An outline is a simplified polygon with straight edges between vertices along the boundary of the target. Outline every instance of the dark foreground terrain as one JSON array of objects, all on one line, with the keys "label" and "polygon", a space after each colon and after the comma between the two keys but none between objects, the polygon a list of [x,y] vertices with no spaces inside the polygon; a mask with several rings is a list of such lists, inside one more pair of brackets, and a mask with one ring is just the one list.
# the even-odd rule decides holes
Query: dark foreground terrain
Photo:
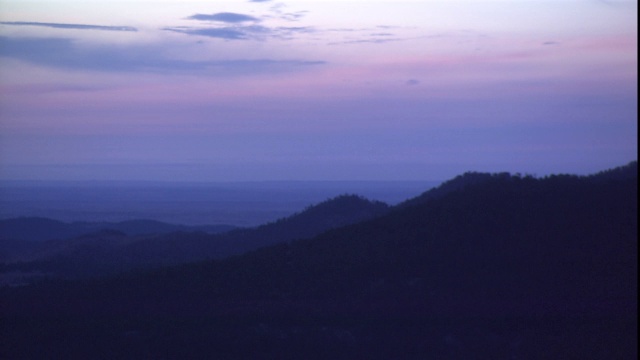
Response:
[{"label": "dark foreground terrain", "polygon": [[637,359],[637,163],[586,177],[563,175],[540,179],[502,174],[465,174],[369,220],[330,230],[309,239],[285,242],[226,259],[183,264],[149,272],[130,273],[104,278],[77,280],[48,280],[31,286],[0,288],[2,331],[1,358],[14,359],[480,359]]}]

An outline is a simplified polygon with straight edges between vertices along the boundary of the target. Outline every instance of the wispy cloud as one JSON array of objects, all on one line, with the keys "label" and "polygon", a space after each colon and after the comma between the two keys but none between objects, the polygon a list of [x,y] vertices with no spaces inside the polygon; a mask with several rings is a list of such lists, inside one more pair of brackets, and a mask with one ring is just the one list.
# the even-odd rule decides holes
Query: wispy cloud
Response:
[{"label": "wispy cloud", "polygon": [[291,12],[281,13],[279,17],[283,20],[290,21],[298,21],[304,17],[309,12],[307,11],[299,11],[295,12]]},{"label": "wispy cloud", "polygon": [[165,28],[162,30],[175,32],[190,35],[194,35],[201,36],[224,39],[229,40],[241,40],[248,39],[247,32],[237,28],[226,27],[224,28],[203,28],[181,27],[175,27],[173,28]]},{"label": "wispy cloud", "polygon": [[[292,39],[295,34],[308,33],[316,31],[309,27],[297,26],[299,27],[271,27],[261,24],[257,24],[274,17],[272,16],[264,16],[259,18],[245,14],[226,12],[211,14],[193,14],[186,19],[217,23],[223,23],[217,25],[213,24],[208,27],[192,27],[188,26],[170,27],[166,27],[161,30],[176,32],[188,35],[202,36],[229,40],[265,40],[269,38],[284,39]],[[283,19],[291,21],[296,21],[304,15],[305,11],[301,11],[294,13],[287,13],[279,12],[277,17]],[[277,3],[274,7],[285,5]]]},{"label": "wispy cloud", "polygon": [[311,34],[320,32],[316,28],[312,27],[306,27],[279,27],[272,29],[272,36],[277,38],[284,39],[290,39],[294,37],[298,34]]},{"label": "wispy cloud", "polygon": [[[229,40],[246,40],[263,41],[272,39],[283,40],[289,40],[298,39],[306,34],[314,34],[313,38],[307,40],[315,42],[325,40],[329,45],[364,44],[380,44],[408,40],[409,38],[400,36],[395,32],[404,28],[397,26],[382,25],[365,28],[341,28],[326,29],[309,26],[273,26],[271,20],[280,24],[284,21],[292,23],[301,21],[310,12],[306,10],[300,10],[290,11],[289,6],[282,2],[274,2],[268,6],[267,13],[256,16],[232,12],[221,12],[210,14],[197,13],[187,17],[186,19],[206,22],[206,25],[194,26],[166,26],[163,30],[189,35]],[[323,34],[338,33],[350,34],[339,41],[334,35],[323,39]],[[254,2],[268,2],[266,1],[250,1]]]},{"label": "wispy cloud", "polygon": [[227,12],[220,12],[222,13],[208,14],[195,14],[186,18],[192,20],[209,21],[213,21],[229,23],[255,22],[259,21],[259,19],[252,16],[243,14]]},{"label": "wispy cloud", "polygon": [[17,21],[19,22],[0,22],[0,24],[4,25],[17,26],[33,26],[55,28],[62,29],[85,30],[117,31],[136,32],[137,28],[129,26],[111,26],[95,25],[79,24],[57,23],[29,22]]},{"label": "wispy cloud", "polygon": [[325,61],[257,59],[240,59],[201,61],[180,60],[168,58],[163,54],[161,46],[102,46],[98,47],[82,46],[71,39],[63,38],[13,38],[0,36],[0,56],[11,58],[38,65],[73,70],[82,70],[106,72],[155,72],[165,74],[198,74],[212,76],[233,76],[266,73],[294,71],[305,67],[325,64]]},{"label": "wispy cloud", "polygon": [[265,18],[277,18],[281,20],[290,21],[298,21],[305,16],[309,12],[305,10],[292,12],[286,11],[284,10],[288,8],[287,4],[281,3],[276,3],[271,6],[269,10],[273,15],[266,15]]},{"label": "wispy cloud", "polygon": [[286,40],[293,39],[298,34],[314,33],[316,29],[309,27],[269,27],[258,25],[249,25],[247,26],[215,27],[200,28],[198,27],[175,27],[165,28],[162,30],[175,32],[189,35],[202,36],[230,40],[258,40],[275,39]]}]

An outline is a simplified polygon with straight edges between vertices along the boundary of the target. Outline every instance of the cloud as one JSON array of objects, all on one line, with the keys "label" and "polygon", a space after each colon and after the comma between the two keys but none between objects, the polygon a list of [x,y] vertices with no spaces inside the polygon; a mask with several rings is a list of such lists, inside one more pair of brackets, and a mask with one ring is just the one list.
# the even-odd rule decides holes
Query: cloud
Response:
[{"label": "cloud", "polygon": [[273,28],[257,25],[249,25],[251,26],[213,27],[207,28],[185,27],[177,27],[165,28],[162,30],[175,32],[190,35],[201,36],[231,40],[265,40],[268,38],[287,40],[292,39],[297,34],[315,33],[315,29],[310,27],[277,27]]},{"label": "cloud", "polygon": [[305,16],[309,12],[307,11],[297,11],[299,12],[280,13],[279,15],[280,19],[288,21],[298,21]]},{"label": "cloud", "polygon": [[420,84],[420,81],[416,79],[410,79],[405,82],[406,85],[411,86],[415,86]]},{"label": "cloud", "polygon": [[207,61],[176,60],[163,56],[160,46],[100,46],[82,46],[70,39],[64,38],[12,38],[0,35],[0,56],[19,60],[34,64],[50,67],[72,70],[82,70],[106,72],[146,72],[168,74],[197,74],[213,76],[232,76],[293,71],[311,66],[324,65],[325,61],[289,60],[257,59],[238,59]]},{"label": "cloud", "polygon": [[269,10],[273,15],[268,15],[263,18],[276,18],[282,20],[296,22],[294,21],[298,21],[306,15],[310,11],[302,10],[304,11],[288,12],[284,11],[289,7],[283,3],[276,3],[271,6]]},{"label": "cloud", "polygon": [[230,40],[240,40],[248,38],[247,33],[243,31],[236,28],[200,28],[178,27],[173,28],[165,28],[162,30],[176,32],[189,35],[195,35],[202,36],[225,39]]},{"label": "cloud", "polygon": [[249,0],[249,2],[269,2],[273,0],[271,0]]},{"label": "cloud", "polygon": [[227,12],[221,12],[223,13],[207,14],[194,14],[186,19],[205,21],[215,21],[229,23],[256,22],[260,20],[252,16],[243,14]]},{"label": "cloud", "polygon": [[0,24],[4,25],[19,26],[36,26],[54,28],[63,29],[86,30],[116,31],[136,32],[138,30],[134,27],[126,26],[106,26],[98,25],[76,24],[54,23],[30,22],[0,22]]},{"label": "cloud", "polygon": [[320,32],[318,30],[312,27],[278,27],[274,28],[272,32],[273,36],[282,39],[288,39],[292,38],[296,34],[308,34]]}]

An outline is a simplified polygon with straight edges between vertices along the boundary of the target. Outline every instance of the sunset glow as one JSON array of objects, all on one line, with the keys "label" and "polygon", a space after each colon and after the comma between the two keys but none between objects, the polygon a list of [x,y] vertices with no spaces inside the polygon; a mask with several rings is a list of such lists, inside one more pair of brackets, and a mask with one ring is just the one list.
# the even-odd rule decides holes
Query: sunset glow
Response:
[{"label": "sunset glow", "polygon": [[76,1],[66,0],[30,1],[0,0],[0,179],[226,181],[249,180],[439,180],[467,171],[516,171],[541,175],[559,171],[586,173],[624,164],[637,157],[637,2],[633,1],[267,1]]}]

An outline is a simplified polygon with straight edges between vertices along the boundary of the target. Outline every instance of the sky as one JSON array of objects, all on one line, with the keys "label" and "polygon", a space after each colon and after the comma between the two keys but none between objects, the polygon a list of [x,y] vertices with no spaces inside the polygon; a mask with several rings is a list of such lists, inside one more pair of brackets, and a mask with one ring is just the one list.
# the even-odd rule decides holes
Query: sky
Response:
[{"label": "sky", "polygon": [[637,1],[613,0],[372,1],[238,0],[234,1],[174,0],[103,1],[91,0],[0,0],[0,180],[145,180],[168,181],[367,180],[445,180],[467,171],[505,171],[542,176],[553,173],[588,174],[637,160],[637,41]]}]

